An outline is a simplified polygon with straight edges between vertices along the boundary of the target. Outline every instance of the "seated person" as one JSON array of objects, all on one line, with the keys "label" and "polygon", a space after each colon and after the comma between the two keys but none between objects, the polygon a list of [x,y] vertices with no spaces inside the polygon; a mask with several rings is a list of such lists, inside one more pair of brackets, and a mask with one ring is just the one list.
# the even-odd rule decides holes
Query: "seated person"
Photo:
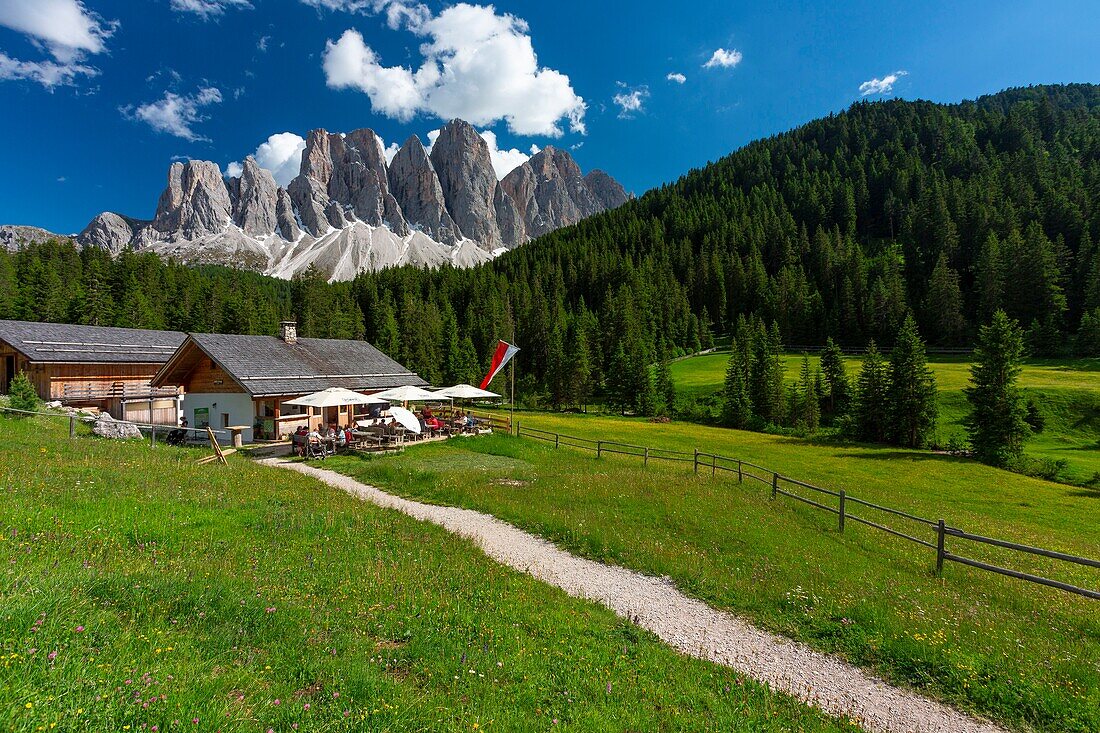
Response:
[{"label": "seated person", "polygon": [[454,423],[457,427],[464,428],[468,424],[466,415],[460,414],[454,419]]},{"label": "seated person", "polygon": [[346,447],[348,441],[347,434],[343,428],[335,430],[335,443],[337,447]]},{"label": "seated person", "polygon": [[478,424],[477,420],[468,410],[466,413],[466,423],[468,427],[472,428],[476,428]]}]

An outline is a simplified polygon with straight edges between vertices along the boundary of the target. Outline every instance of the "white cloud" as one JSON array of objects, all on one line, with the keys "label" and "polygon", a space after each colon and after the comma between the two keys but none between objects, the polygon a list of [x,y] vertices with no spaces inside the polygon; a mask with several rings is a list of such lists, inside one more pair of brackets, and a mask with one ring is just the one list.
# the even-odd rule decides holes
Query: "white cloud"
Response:
[{"label": "white cloud", "polygon": [[222,15],[229,8],[251,9],[253,7],[250,0],[171,0],[170,5],[172,9],[178,12],[187,12],[195,14],[205,20]]},{"label": "white cloud", "polygon": [[258,146],[255,156],[257,162],[261,167],[270,171],[278,184],[284,187],[299,173],[302,153],[305,147],[305,139],[298,135],[290,132],[284,132],[271,135],[268,140]]},{"label": "white cloud", "polygon": [[727,50],[723,48],[718,48],[714,52],[709,60],[703,66],[703,68],[713,68],[717,67],[726,68],[732,68],[737,66],[742,60],[743,56],[741,52],[735,49]]},{"label": "white cloud", "polygon": [[48,88],[74,84],[78,76],[96,76],[99,72],[95,68],[80,64],[60,64],[50,61],[23,61],[12,58],[0,52],[0,80],[28,80],[36,82]]},{"label": "white cloud", "polygon": [[67,178],[65,176],[61,176],[56,179],[57,182],[62,183],[66,182]]},{"label": "white cloud", "polygon": [[678,72],[669,73],[666,77],[667,80],[674,82],[681,85],[685,83],[687,78],[684,74]]},{"label": "white cloud", "polygon": [[399,151],[401,146],[397,143],[393,142],[387,145],[382,141],[383,155],[387,164],[387,165],[391,164],[395,156]]},{"label": "white cloud", "polygon": [[82,62],[87,55],[103,53],[106,49],[105,43],[118,27],[117,21],[106,21],[100,16],[89,10],[78,0],[4,0],[0,5],[0,25],[26,35],[35,46],[51,55],[54,60],[29,61],[13,58],[0,51],[0,80],[31,80],[51,89],[55,86],[74,84],[77,77],[98,75],[98,70]]},{"label": "white cloud", "polygon": [[257,42],[257,49],[262,52],[266,52],[268,48],[268,45],[271,39],[271,36],[266,36],[266,35],[259,38]]},{"label": "white cloud", "polygon": [[432,18],[431,12],[425,4],[408,0],[300,0],[303,4],[323,10],[368,14],[381,14],[385,16],[389,27],[395,30],[402,28],[417,29]]},{"label": "white cloud", "polygon": [[161,99],[138,106],[128,105],[119,108],[124,117],[145,122],[155,130],[177,136],[193,142],[209,140],[193,130],[194,125],[205,120],[206,116],[201,113],[202,108],[222,101],[222,94],[216,87],[203,87],[195,94],[182,96],[167,90]]},{"label": "white cloud", "polygon": [[238,160],[228,163],[222,174],[226,177],[238,177],[242,175],[243,171],[243,166]]},{"label": "white cloud", "polygon": [[578,150],[583,147],[584,143],[584,141],[580,141],[570,146],[571,151],[572,150]]},{"label": "white cloud", "polygon": [[649,97],[650,94],[647,86],[643,86],[635,88],[631,88],[619,81],[618,85],[623,88],[623,91],[615,95],[611,101],[621,109],[617,117],[624,119],[630,119],[643,110],[645,100]]},{"label": "white cloud", "polygon": [[353,9],[365,12],[385,12],[391,27],[403,27],[426,40],[419,49],[423,59],[419,67],[386,66],[358,31],[348,29],[338,40],[327,42],[323,64],[327,83],[332,89],[353,88],[368,94],[374,111],[405,122],[420,113],[446,120],[459,117],[475,125],[489,125],[504,119],[512,134],[561,136],[563,119],[572,131],[583,133],[586,104],[573,89],[567,76],[556,70],[539,67],[526,22],[510,14],[498,14],[493,7],[459,3],[432,17],[423,6],[405,2],[369,2],[365,0],[302,0],[312,5],[334,9]]},{"label": "white cloud", "polygon": [[881,79],[877,78],[873,78],[860,84],[859,91],[861,96],[865,96],[877,94],[888,94],[892,92],[893,86],[898,81],[900,77],[907,75],[908,72],[904,70],[899,70],[885,76]]}]

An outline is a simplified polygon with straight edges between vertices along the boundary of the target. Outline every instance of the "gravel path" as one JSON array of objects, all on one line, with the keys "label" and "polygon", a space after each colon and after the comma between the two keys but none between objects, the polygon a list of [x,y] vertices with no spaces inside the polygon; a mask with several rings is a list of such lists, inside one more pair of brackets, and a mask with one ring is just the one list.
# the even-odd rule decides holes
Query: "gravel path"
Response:
[{"label": "gravel path", "polygon": [[968,716],[913,692],[890,685],[855,666],[814,651],[804,645],[761,630],[728,613],[719,611],[678,591],[670,581],[574,556],[546,541],[482,512],[425,504],[397,497],[338,473],[299,463],[268,459],[260,462],[299,472],[382,507],[396,509],[416,519],[433,523],[476,543],[490,558],[564,590],[570,595],[599,602],[639,626],[650,631],[682,653],[728,666],[835,716],[849,717],[873,733],[1007,733],[1003,728]]}]

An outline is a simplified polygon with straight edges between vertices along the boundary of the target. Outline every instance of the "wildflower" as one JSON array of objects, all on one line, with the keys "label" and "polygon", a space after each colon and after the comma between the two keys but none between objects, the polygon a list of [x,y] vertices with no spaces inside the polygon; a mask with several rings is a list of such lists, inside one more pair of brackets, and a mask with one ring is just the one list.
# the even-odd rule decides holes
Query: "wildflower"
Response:
[{"label": "wildflower", "polygon": [[306,703],[303,705],[303,709],[307,711],[311,708],[311,707],[310,703]]},{"label": "wildflower", "polygon": [[85,629],[86,628],[82,625],[78,625],[75,629],[76,634],[77,633],[83,633]]},{"label": "wildflower", "polygon": [[275,613],[276,609],[274,606],[265,608],[265,612],[269,614]]},{"label": "wildflower", "polygon": [[198,719],[197,717],[192,719],[192,723],[197,725],[199,722],[199,717]]},{"label": "wildflower", "polygon": [[281,700],[277,698],[273,701],[273,705],[277,706],[281,704]]},{"label": "wildflower", "polygon": [[58,652],[56,650],[52,651],[48,654],[48,660],[52,661],[53,660],[58,656]]},{"label": "wildflower", "polygon": [[339,698],[339,692],[333,692],[333,693],[332,697],[335,699]]}]

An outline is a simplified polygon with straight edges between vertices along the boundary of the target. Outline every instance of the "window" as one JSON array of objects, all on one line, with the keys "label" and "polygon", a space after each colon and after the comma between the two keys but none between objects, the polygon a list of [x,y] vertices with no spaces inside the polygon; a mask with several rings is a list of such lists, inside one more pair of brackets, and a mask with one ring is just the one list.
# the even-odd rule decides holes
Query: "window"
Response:
[{"label": "window", "polygon": [[230,425],[230,413],[222,413],[222,427],[227,429]]}]

